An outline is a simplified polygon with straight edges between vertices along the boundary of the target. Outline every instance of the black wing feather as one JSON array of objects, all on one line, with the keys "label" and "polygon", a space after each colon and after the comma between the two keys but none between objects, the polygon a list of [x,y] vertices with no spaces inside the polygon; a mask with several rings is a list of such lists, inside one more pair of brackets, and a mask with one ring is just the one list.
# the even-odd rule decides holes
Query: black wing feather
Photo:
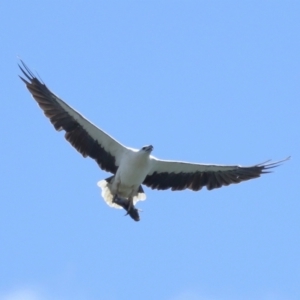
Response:
[{"label": "black wing feather", "polygon": [[197,191],[205,187],[209,190],[236,183],[260,177],[262,174],[271,173],[270,169],[277,167],[281,163],[289,158],[281,161],[269,163],[265,163],[247,167],[236,166],[230,170],[220,171],[199,171],[188,173],[181,172],[177,173],[171,172],[172,173],[164,172],[155,172],[145,178],[143,184],[153,189],[164,190],[168,189],[177,190],[190,189],[194,191]]},{"label": "black wing feather", "polygon": [[46,85],[37,78],[24,63],[25,62],[21,61],[22,65],[19,66],[26,79],[20,77],[38,104],[57,131],[65,130],[65,139],[79,152],[85,157],[90,157],[94,159],[103,170],[116,174],[117,168],[115,157],[105,150],[98,141],[91,137],[89,133],[60,105],[57,99],[67,105],[67,104],[60,99],[48,89]]}]

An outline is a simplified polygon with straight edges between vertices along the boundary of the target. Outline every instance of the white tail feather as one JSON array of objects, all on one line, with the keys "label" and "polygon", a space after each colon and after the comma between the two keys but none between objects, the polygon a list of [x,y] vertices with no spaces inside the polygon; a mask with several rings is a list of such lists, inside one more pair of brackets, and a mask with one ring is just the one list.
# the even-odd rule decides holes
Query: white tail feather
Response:
[{"label": "white tail feather", "polygon": [[[113,193],[112,195],[109,185],[110,185],[105,179],[100,181],[97,184],[101,189],[102,190],[101,195],[106,203],[111,207],[118,209],[122,209],[122,207],[112,201],[113,199]],[[146,197],[145,193],[138,193],[135,197],[134,195],[133,201],[134,205],[139,201],[142,201],[146,199]]]}]

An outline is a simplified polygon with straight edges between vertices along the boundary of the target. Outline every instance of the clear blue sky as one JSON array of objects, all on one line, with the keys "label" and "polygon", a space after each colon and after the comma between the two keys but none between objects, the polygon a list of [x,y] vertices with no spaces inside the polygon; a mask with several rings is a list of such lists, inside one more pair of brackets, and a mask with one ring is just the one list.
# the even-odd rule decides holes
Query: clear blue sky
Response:
[{"label": "clear blue sky", "polygon": [[[117,300],[122,299],[203,300],[247,299],[270,300],[300,300],[300,199],[299,195],[300,107],[300,1],[6,1],[0,2],[1,54],[1,105],[0,258],[0,300]],[[173,159],[205,163],[250,165],[270,159],[279,160],[291,155],[292,159],[262,178],[212,191],[185,192],[157,191],[146,188],[147,200],[137,206],[143,210],[140,223],[134,222],[121,211],[109,208],[102,199],[96,182],[110,175],[99,169],[94,160],[82,158],[50,124],[18,78],[18,55],[33,69],[37,71],[48,87],[94,123],[128,146],[139,148],[146,144],[154,145],[154,156],[164,159]]]}]

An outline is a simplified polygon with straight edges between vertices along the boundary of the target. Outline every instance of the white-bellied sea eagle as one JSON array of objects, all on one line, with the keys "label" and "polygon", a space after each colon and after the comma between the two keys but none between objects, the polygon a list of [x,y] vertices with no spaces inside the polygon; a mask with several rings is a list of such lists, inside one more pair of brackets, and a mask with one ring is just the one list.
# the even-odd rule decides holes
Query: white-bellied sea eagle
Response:
[{"label": "white-bellied sea eagle", "polygon": [[139,214],[134,205],[139,201],[147,199],[141,185],[145,185],[153,189],[164,190],[169,189],[176,191],[187,189],[198,191],[204,186],[209,190],[260,177],[261,174],[269,173],[271,168],[275,167],[285,160],[274,162],[267,162],[246,167],[235,165],[220,165],[200,164],[177,161],[160,160],[151,155],[153,145],[144,146],[139,150],[126,147],[89,121],[48,89],[46,85],[37,78],[21,60],[20,68],[26,79],[20,77],[25,84],[35,100],[58,132],[64,129],[66,140],[79,152],[85,157],[90,157],[96,161],[100,168],[114,175],[97,183],[102,190],[102,196],[108,205],[115,208],[124,208],[135,221],[139,221]]}]

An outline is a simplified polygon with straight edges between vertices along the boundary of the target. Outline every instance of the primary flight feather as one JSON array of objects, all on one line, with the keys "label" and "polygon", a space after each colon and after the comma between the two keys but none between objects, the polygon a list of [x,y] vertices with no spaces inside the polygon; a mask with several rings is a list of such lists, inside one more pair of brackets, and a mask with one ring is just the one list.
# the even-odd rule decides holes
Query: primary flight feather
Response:
[{"label": "primary flight feather", "polygon": [[147,199],[141,184],[143,184],[153,189],[163,190],[170,189],[174,191],[188,189],[198,192],[203,186],[209,190],[260,177],[261,174],[269,173],[271,169],[277,166],[285,160],[274,162],[267,162],[247,167],[236,165],[218,165],[200,164],[176,161],[159,160],[151,155],[153,149],[152,145],[142,147],[140,150],[130,148],[123,145],[89,121],[49,90],[46,85],[37,78],[21,60],[20,68],[25,77],[20,77],[46,116],[58,131],[64,130],[66,140],[79,152],[85,157],[90,157],[96,161],[100,168],[114,175],[97,183],[102,190],[102,196],[108,205],[117,208],[124,208],[135,221],[139,221],[139,214],[134,205],[139,201]]}]

